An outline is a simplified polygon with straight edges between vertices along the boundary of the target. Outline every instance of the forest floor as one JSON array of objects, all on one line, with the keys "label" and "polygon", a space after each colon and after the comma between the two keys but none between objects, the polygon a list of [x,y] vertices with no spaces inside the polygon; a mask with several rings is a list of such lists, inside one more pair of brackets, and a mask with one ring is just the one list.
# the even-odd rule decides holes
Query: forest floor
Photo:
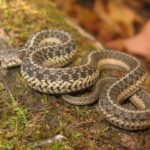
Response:
[{"label": "forest floor", "polygon": [[[71,105],[66,103],[58,96],[52,96],[39,93],[29,88],[21,76],[19,68],[5,71],[5,75],[1,73],[0,92],[0,149],[8,150],[15,149],[39,149],[62,150],[106,150],[110,149],[119,150],[148,150],[150,146],[150,130],[147,130],[135,132],[131,132],[117,128],[109,124],[101,114],[96,104],[89,106],[80,107]],[[8,2],[0,0],[1,5],[0,6],[0,36],[3,36],[9,43],[15,47],[23,46],[30,35],[42,29],[62,29],[69,32],[76,41],[78,51],[76,57],[76,63],[78,63],[80,58],[86,53],[92,51],[94,48],[91,41],[78,33],[79,32],[64,21],[66,17],[63,13],[56,9],[55,5],[49,0],[38,1],[30,0],[19,0],[17,1],[13,0]]]}]

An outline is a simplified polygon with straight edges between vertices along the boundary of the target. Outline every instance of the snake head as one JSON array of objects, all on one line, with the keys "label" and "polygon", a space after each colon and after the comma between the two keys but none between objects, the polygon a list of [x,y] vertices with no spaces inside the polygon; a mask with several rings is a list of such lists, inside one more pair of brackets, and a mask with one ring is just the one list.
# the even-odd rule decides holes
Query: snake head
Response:
[{"label": "snake head", "polygon": [[11,68],[20,66],[22,62],[22,55],[19,51],[13,50],[9,50],[11,51],[0,51],[0,68]]}]

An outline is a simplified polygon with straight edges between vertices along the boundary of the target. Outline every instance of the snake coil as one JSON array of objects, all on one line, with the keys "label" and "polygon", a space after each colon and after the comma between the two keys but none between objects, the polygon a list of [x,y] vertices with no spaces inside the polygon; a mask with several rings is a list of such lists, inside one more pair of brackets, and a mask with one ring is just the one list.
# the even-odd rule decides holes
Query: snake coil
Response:
[{"label": "snake coil", "polygon": [[[146,71],[145,67],[141,61],[136,58],[124,53],[110,50],[93,51],[83,58],[80,66],[69,67],[61,68],[67,65],[73,60],[76,52],[76,45],[74,41],[71,37],[69,33],[61,30],[44,30],[39,32],[38,32],[29,38],[23,49],[17,51],[19,57],[17,61],[17,59],[12,57],[4,61],[2,67],[7,68],[12,66],[21,65],[21,72],[22,76],[27,82],[30,87],[38,91],[43,93],[54,94],[62,94],[62,98],[66,101],[72,104],[77,105],[85,105],[90,104],[94,102],[99,99],[99,107],[101,111],[108,121],[117,126],[124,129],[133,130],[143,129],[150,126],[150,109],[146,107],[146,105],[150,106],[149,101],[150,95],[141,88],[143,84],[146,77]],[[108,78],[99,80],[100,71],[107,66],[112,67],[118,67],[123,69],[126,73],[121,77],[116,79],[112,78]],[[123,108],[120,104],[128,98],[139,110],[132,110],[127,108]],[[75,97],[70,94],[90,88],[92,87],[91,93]]]}]

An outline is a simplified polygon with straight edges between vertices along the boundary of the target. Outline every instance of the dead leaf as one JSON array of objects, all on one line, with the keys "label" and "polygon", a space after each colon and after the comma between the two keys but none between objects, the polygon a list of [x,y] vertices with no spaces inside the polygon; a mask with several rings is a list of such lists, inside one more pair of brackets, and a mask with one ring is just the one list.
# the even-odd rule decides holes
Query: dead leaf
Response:
[{"label": "dead leaf", "polygon": [[141,32],[137,35],[128,39],[124,40],[124,44],[128,51],[129,52],[136,55],[142,56],[148,60],[150,60],[150,41],[149,43],[150,37],[150,22],[149,20]]},{"label": "dead leaf", "polygon": [[123,33],[128,36],[134,35],[135,32],[134,23],[138,23],[141,24],[142,20],[135,12],[121,2],[122,3],[118,3],[114,1],[109,1],[107,8],[108,6],[108,12],[110,19],[112,19],[115,23],[116,21],[118,25],[121,29],[122,28]]},{"label": "dead leaf", "polygon": [[[94,11],[97,16],[98,16],[99,20],[101,23],[102,24],[103,24],[105,25],[101,28],[99,29],[104,29],[102,28],[107,26],[108,30],[107,33],[108,35],[108,31],[110,34],[109,30],[110,31],[112,32],[111,36],[113,36],[114,33],[120,33],[121,31],[120,27],[116,24],[117,23],[113,21],[110,17],[108,12],[107,5],[105,5],[101,2],[103,1],[96,0],[94,4]],[[114,26],[113,27],[113,28],[110,27]]]},{"label": "dead leaf", "polygon": [[[139,16],[132,10],[123,3],[121,1],[121,3],[114,1],[107,1],[109,2],[105,4],[101,2],[103,1],[96,0],[94,7],[94,11],[101,21],[102,20],[105,24],[105,26],[109,26],[110,29],[108,30],[112,30],[114,35],[118,35],[124,37],[133,35],[135,33],[135,29],[134,24],[136,23],[140,25],[143,23],[142,18]],[[108,35],[108,32],[107,33]],[[112,36],[113,38],[113,35]]]},{"label": "dead leaf", "polygon": [[90,31],[95,32],[93,33],[98,32],[99,28],[98,24],[98,20],[97,16],[93,15],[93,12],[90,10],[86,8],[83,9],[82,7],[78,6],[76,7],[77,13],[77,18],[81,25],[85,27]]}]

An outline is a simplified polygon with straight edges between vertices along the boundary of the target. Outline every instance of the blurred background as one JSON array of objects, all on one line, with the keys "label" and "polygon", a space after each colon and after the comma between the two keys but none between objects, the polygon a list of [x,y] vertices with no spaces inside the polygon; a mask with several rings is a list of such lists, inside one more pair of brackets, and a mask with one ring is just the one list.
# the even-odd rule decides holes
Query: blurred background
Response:
[{"label": "blurred background", "polygon": [[107,48],[115,49],[121,51],[125,51],[129,53],[139,57],[145,61],[150,71],[150,19],[149,21],[150,15],[150,0],[93,0],[54,0],[58,8],[62,10],[73,19],[82,27],[89,32],[95,37]]}]

